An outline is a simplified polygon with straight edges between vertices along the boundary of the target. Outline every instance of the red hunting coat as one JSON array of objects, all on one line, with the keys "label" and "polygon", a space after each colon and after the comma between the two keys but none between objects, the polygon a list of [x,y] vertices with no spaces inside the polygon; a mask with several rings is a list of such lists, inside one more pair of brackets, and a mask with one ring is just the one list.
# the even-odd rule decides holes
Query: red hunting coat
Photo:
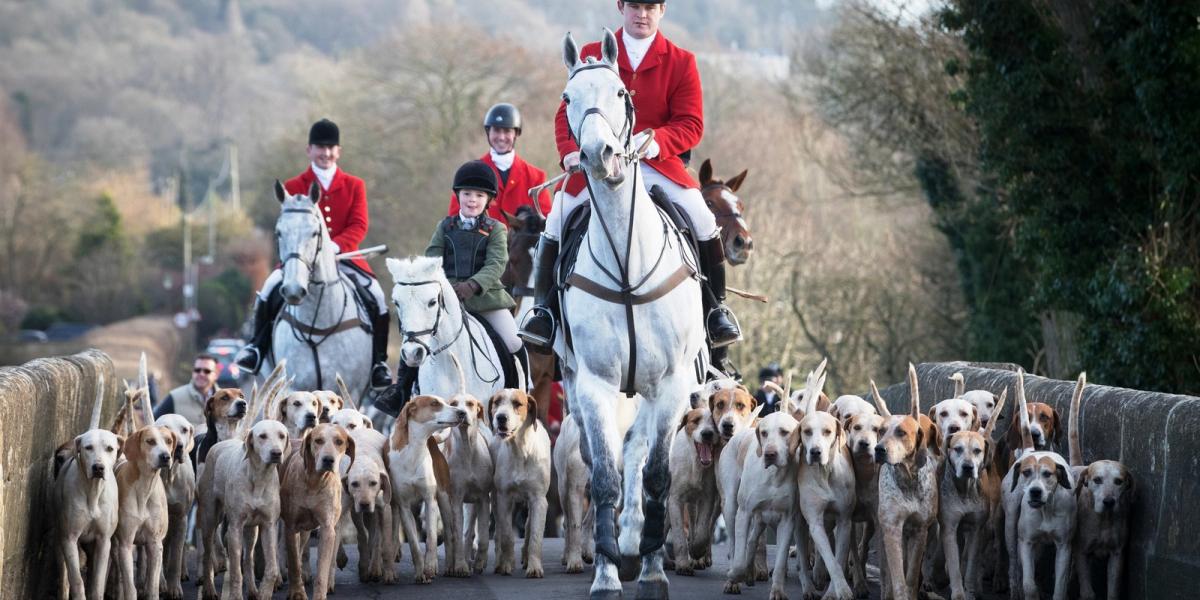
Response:
[{"label": "red hunting coat", "polygon": [[[622,30],[617,30],[616,37],[619,50],[618,63],[620,77],[631,93],[636,115],[635,133],[654,128],[656,141],[660,150],[658,157],[643,161],[668,179],[685,188],[699,188],[699,184],[687,171],[678,155],[698,145],[703,135],[703,104],[701,83],[694,55],[668,41],[660,30],[635,73],[631,67],[623,41]],[[579,149],[568,130],[565,104],[560,104],[556,117],[555,134],[560,158]],[[566,191],[577,196],[586,186],[583,174],[574,174],[567,182]],[[580,58],[591,56],[599,58],[601,53],[599,41],[584,46]]]},{"label": "red hunting coat", "polygon": [[[349,174],[338,167],[327,191],[323,189],[318,206],[323,215],[332,240],[339,245],[340,252],[356,251],[368,231],[369,221],[365,185],[362,179]],[[317,178],[311,167],[285,183],[285,188],[289,194],[307,194],[312,184]],[[367,262],[362,257],[351,260],[354,264],[368,273],[373,274]]]},{"label": "red hunting coat", "polygon": [[[519,155],[515,157],[509,171],[507,184],[503,179],[492,160],[490,152],[483,155],[480,160],[491,166],[496,173],[499,194],[489,205],[487,210],[488,216],[507,224],[503,211],[515,216],[518,207],[533,204],[528,195],[529,189],[546,181],[545,172],[523,160]],[[550,192],[544,188],[538,198],[542,215],[548,214],[551,208]],[[448,216],[456,215],[459,211],[459,204],[455,194],[451,193]]]}]

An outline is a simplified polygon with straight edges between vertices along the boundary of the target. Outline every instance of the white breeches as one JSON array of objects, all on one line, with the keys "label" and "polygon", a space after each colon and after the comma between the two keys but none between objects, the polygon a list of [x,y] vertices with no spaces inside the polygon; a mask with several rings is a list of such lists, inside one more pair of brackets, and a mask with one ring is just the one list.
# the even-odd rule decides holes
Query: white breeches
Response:
[{"label": "white breeches", "polygon": [[[714,216],[708,207],[699,189],[683,187],[668,179],[653,168],[643,163],[641,169],[645,187],[648,191],[655,185],[660,186],[672,202],[690,218],[695,229],[694,233],[699,241],[705,241],[718,237],[719,231]],[[568,194],[564,191],[555,194],[551,210],[547,218],[544,235],[560,242],[564,219],[577,207],[587,201],[588,195],[586,188],[577,196]]]},{"label": "white breeches", "polygon": [[[379,308],[379,315],[386,314],[389,306],[385,300],[381,286],[377,280],[366,276],[347,264],[338,262],[339,272],[369,289]],[[263,287],[258,293],[259,299],[265,301],[268,293],[282,282],[282,269],[274,269],[265,281]]]},{"label": "white breeches", "polygon": [[511,311],[504,309],[499,309],[480,313],[478,314],[483,318],[494,328],[506,345],[507,351],[511,354],[518,352],[524,343],[517,334],[517,327]]}]

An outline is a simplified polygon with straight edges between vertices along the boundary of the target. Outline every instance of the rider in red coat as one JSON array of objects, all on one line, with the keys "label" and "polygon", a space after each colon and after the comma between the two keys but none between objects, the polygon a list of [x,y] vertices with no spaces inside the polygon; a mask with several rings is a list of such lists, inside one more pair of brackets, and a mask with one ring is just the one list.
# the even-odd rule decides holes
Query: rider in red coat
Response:
[{"label": "rider in red coat", "polygon": [[[507,215],[516,215],[518,207],[532,204],[527,192],[531,188],[546,181],[545,172],[523,160],[515,151],[516,142],[521,133],[522,119],[516,107],[508,103],[500,103],[490,107],[482,123],[491,149],[479,159],[493,168],[497,177],[499,192],[486,211],[490,217],[507,223]],[[538,196],[539,212],[544,215],[551,211],[551,202],[548,190],[543,190]],[[459,204],[456,196],[452,193],[448,212],[450,216],[459,214]]]},{"label": "rider in red coat", "polygon": [[[647,0],[638,2],[616,2],[623,16],[624,27],[616,32],[619,74],[631,96],[636,114],[634,147],[640,147],[650,129],[655,133],[641,166],[646,188],[658,185],[673,203],[690,217],[700,251],[700,265],[712,294],[704,294],[707,330],[711,348],[722,348],[740,339],[741,334],[729,310],[724,306],[725,290],[724,254],[715,220],[700,191],[698,182],[689,174],[680,156],[697,145],[703,135],[703,106],[702,89],[694,55],[670,42],[657,28],[665,10],[664,1]],[[551,308],[554,264],[557,258],[562,222],[573,209],[587,200],[585,176],[580,172],[570,177],[548,216],[544,234],[539,243],[534,272],[536,305],[523,325],[521,335],[529,346],[546,351],[552,344],[555,326]],[[556,139],[563,169],[571,170],[580,163],[578,147],[569,132],[565,104],[560,104],[556,119]],[[598,42],[583,47],[581,57],[600,57],[601,50]]]},{"label": "rider in red coat", "polygon": [[[323,216],[337,253],[355,251],[366,235],[369,225],[365,183],[361,179],[339,169],[336,164],[340,154],[340,134],[337,125],[325,118],[311,126],[307,150],[311,163],[309,168],[286,182],[285,188],[290,195],[307,193],[314,181],[320,183],[321,195],[317,205]],[[348,261],[338,261],[339,271],[354,283],[360,296],[373,300],[375,312],[372,322],[373,344],[371,387],[382,388],[392,384],[386,358],[389,328],[389,310],[381,287],[366,261],[359,257]],[[238,355],[237,363],[255,374],[260,370],[263,356],[270,352],[271,331],[283,302],[279,289],[282,279],[282,270],[278,268],[271,273],[258,294],[255,305],[254,337]]]}]

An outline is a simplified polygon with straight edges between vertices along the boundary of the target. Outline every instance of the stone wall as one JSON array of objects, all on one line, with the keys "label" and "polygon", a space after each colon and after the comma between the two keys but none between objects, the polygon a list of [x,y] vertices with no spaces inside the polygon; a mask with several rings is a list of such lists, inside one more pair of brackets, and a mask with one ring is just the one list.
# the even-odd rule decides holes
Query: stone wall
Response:
[{"label": "stone wall", "polygon": [[92,349],[67,357],[37,359],[20,366],[0,368],[0,482],[0,600],[49,597],[55,588],[54,582],[59,572],[53,541],[50,507],[51,458],[57,446],[72,439],[87,429],[98,393],[102,398],[101,426],[107,427],[115,416],[121,387],[110,358],[105,353]]}]

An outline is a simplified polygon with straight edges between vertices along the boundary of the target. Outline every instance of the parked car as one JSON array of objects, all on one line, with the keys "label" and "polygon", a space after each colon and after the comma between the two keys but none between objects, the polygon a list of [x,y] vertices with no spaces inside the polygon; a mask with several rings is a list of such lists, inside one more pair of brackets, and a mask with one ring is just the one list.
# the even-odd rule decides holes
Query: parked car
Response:
[{"label": "parked car", "polygon": [[18,335],[18,341],[23,342],[32,342],[41,343],[49,341],[49,338],[44,331],[32,329],[22,329]]},{"label": "parked car", "polygon": [[240,369],[234,362],[234,358],[244,345],[243,340],[232,338],[213,338],[208,344],[205,352],[215,357],[218,365],[218,374],[217,385],[222,388],[229,387],[238,387],[238,380],[240,373]]}]

